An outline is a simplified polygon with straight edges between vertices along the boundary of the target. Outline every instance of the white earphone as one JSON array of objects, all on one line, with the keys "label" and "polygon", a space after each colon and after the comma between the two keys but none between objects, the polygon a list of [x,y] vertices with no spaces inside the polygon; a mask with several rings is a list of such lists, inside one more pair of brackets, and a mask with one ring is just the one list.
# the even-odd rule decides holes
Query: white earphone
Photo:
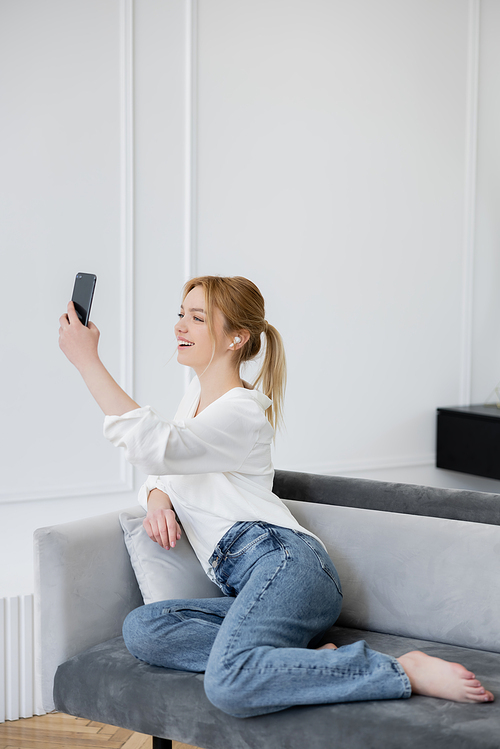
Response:
[{"label": "white earphone", "polygon": [[230,345],[230,347],[234,347],[234,345],[239,343],[241,342],[241,338],[239,336],[235,336],[234,340]]}]

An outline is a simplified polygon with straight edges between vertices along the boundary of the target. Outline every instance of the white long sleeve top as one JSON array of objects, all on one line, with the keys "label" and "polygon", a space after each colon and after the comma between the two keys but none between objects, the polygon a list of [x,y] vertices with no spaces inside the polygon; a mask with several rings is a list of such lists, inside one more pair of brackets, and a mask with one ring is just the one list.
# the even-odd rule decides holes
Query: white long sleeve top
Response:
[{"label": "white long sleeve top", "polygon": [[105,416],[104,435],[116,446],[124,448],[127,460],[149,476],[139,493],[139,502],[146,510],[149,492],[156,487],[168,494],[188,538],[204,570],[212,580],[213,572],[208,560],[218,542],[234,523],[241,521],[262,521],[314,535],[299,524],[281,500],[272,491],[274,471],[271,459],[271,445],[274,432],[265,414],[272,401],[260,391],[243,387],[230,390],[194,417],[200,399],[200,382],[195,377],[183,398],[173,421],[164,421],[149,405],[118,416]]}]

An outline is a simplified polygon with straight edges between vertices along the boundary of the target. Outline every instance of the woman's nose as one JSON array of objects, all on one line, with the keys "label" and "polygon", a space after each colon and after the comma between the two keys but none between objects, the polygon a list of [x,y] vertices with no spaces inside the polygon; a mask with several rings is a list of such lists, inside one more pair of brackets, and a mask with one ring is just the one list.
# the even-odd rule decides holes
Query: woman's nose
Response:
[{"label": "woman's nose", "polygon": [[175,324],[174,329],[175,334],[177,335],[180,333],[185,331],[186,327],[183,323],[182,319]]}]

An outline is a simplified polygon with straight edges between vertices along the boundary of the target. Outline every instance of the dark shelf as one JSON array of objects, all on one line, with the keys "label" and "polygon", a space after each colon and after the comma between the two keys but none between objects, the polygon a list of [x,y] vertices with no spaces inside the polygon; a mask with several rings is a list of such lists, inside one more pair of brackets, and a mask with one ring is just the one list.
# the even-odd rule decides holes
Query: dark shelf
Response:
[{"label": "dark shelf", "polygon": [[437,438],[436,467],[496,479],[500,479],[500,410],[495,404],[489,405],[475,405],[437,408]]}]

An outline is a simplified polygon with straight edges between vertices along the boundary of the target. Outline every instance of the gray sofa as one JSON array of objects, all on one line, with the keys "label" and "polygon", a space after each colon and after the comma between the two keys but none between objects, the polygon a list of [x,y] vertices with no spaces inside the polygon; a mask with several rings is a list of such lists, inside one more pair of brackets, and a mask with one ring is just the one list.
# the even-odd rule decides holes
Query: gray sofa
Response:
[{"label": "gray sofa", "polygon": [[500,495],[279,471],[275,472],[275,492],[284,499],[299,521],[323,538],[340,574],[345,596],[340,620],[326,638],[340,646],[364,638],[372,648],[397,656],[414,649],[466,665],[496,694],[498,702],[474,705],[456,703],[414,695],[408,700],[364,702],[294,708],[270,715],[246,719],[231,718],[209,704],[203,689],[203,675],[152,667],[130,656],[119,633],[124,616],[142,601],[123,540],[118,513],[38,530],[35,535],[37,589],[36,598],[37,626],[44,707],[156,736],[153,747],[169,747],[173,739],[207,749],[348,749],[412,749],[442,747],[453,749],[500,749]]}]

